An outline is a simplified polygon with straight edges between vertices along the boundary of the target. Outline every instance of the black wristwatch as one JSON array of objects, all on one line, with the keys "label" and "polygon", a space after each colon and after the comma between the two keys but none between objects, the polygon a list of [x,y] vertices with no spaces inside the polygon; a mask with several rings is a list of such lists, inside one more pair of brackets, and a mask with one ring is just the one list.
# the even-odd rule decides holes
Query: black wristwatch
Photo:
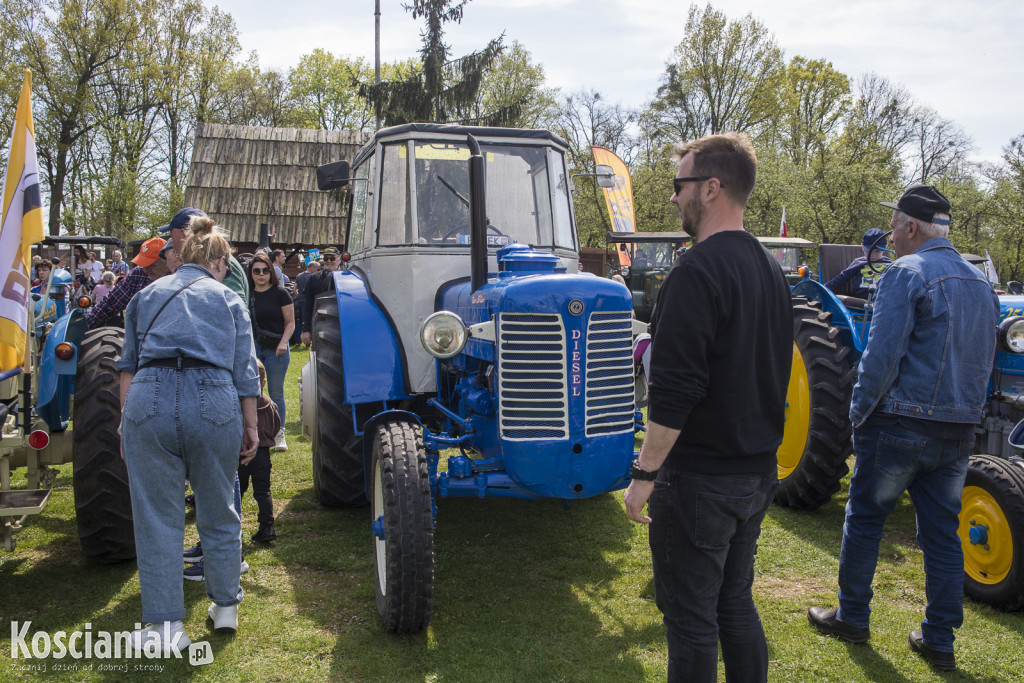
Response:
[{"label": "black wristwatch", "polygon": [[656,481],[659,469],[652,472],[644,470],[640,465],[639,458],[635,458],[631,464],[630,473],[631,478],[635,480],[646,481]]}]

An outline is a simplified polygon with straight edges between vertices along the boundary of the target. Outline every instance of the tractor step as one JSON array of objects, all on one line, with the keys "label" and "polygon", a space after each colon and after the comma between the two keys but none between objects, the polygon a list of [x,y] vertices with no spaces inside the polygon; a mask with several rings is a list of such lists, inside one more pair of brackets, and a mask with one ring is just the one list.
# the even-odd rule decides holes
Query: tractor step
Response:
[{"label": "tractor step", "polygon": [[26,490],[0,492],[0,517],[29,515],[41,513],[47,503],[52,489]]}]

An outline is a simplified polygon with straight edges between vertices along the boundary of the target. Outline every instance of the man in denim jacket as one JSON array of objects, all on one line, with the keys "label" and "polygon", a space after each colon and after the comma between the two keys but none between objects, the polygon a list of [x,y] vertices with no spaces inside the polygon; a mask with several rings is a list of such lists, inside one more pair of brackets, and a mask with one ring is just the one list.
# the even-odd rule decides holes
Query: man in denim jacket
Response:
[{"label": "man in denim jacket", "polygon": [[938,669],[955,669],[953,629],[962,626],[963,559],[958,530],[961,495],[976,424],[980,421],[993,360],[999,311],[998,300],[984,275],[964,260],[947,239],[950,202],[933,186],[913,185],[896,204],[882,203],[895,210],[890,226],[897,259],[879,281],[867,346],[861,359],[850,411],[857,457],[850,486],[840,561],[838,610],[810,607],[808,617],[819,629],[853,643],[868,640],[871,590],[884,523],[904,490],[909,491],[917,516],[918,542],[924,552],[927,604],[921,631],[911,631],[908,644]]}]

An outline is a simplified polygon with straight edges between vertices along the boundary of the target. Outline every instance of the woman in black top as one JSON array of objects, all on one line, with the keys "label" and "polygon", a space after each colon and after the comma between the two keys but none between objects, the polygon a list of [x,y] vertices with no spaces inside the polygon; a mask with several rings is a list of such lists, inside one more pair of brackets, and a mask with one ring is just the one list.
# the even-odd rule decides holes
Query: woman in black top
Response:
[{"label": "woman in black top", "polygon": [[289,340],[294,330],[294,309],[291,297],[281,285],[274,271],[271,259],[264,251],[258,251],[249,265],[247,273],[250,295],[248,303],[257,356],[266,368],[268,394],[277,406],[282,426],[275,440],[275,450],[282,451],[287,450],[284,432],[286,409],[284,394],[284,382],[290,360]]}]

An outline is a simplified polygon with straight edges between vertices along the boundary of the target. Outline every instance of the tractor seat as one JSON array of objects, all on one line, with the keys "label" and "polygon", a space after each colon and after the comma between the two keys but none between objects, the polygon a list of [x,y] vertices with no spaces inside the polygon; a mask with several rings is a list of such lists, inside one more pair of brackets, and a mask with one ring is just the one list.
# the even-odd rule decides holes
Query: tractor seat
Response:
[{"label": "tractor seat", "polygon": [[837,297],[842,304],[848,309],[854,310],[862,312],[866,312],[870,310],[868,301],[864,299],[852,296],[844,295],[837,295]]}]

